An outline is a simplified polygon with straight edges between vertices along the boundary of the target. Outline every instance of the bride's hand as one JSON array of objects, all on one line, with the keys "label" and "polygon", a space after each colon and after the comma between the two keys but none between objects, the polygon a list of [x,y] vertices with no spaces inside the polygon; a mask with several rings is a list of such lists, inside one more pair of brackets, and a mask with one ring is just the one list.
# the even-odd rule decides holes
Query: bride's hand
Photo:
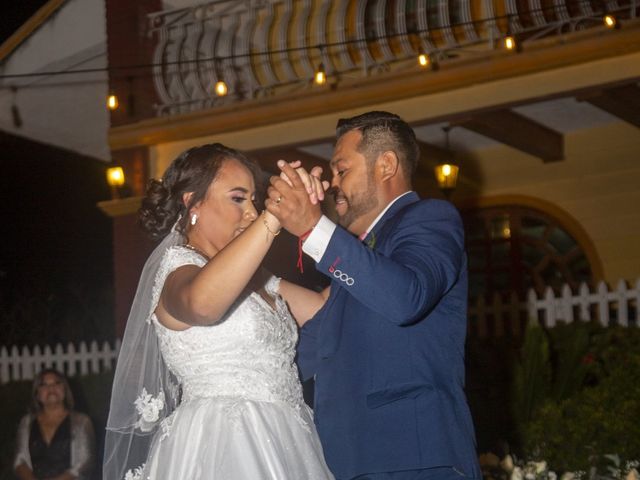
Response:
[{"label": "bride's hand", "polygon": [[[293,162],[289,162],[290,166],[295,169],[304,185],[310,198],[311,203],[315,205],[320,201],[324,200],[324,193],[330,186],[329,182],[321,180],[322,171],[322,167],[318,166],[313,167],[309,173],[301,166],[301,161],[297,160]],[[283,171],[279,176],[290,185],[288,186],[293,186],[291,181]]]},{"label": "bride's hand", "polygon": [[263,212],[261,221],[262,221],[267,229],[271,233],[278,234],[282,227],[280,222],[277,217],[276,217],[267,210],[265,209]]}]

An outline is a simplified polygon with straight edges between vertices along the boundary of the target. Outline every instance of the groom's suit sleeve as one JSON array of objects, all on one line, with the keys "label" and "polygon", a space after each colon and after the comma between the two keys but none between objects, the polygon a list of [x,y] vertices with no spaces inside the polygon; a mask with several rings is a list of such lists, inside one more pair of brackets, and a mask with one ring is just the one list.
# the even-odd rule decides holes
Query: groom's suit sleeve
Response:
[{"label": "groom's suit sleeve", "polygon": [[316,317],[305,323],[300,332],[299,341],[297,347],[297,356],[296,361],[299,368],[301,378],[304,382],[314,376],[318,368],[317,348],[317,335],[320,319]]},{"label": "groom's suit sleeve", "polygon": [[446,202],[434,201],[421,201],[408,208],[397,222],[392,219],[392,231],[384,234],[385,255],[367,246],[341,227],[335,228],[324,253],[316,268],[324,273],[364,305],[382,315],[389,321],[398,325],[409,325],[423,318],[456,282],[464,261],[464,236],[462,222],[456,209]]}]

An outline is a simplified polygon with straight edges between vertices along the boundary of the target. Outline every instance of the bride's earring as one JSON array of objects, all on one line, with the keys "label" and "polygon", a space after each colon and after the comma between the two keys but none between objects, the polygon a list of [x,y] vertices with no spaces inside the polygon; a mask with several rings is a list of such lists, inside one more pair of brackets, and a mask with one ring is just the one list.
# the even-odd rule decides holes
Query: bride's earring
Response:
[{"label": "bride's earring", "polygon": [[190,222],[193,227],[197,222],[198,218],[198,215],[195,213],[194,212],[191,216]]}]

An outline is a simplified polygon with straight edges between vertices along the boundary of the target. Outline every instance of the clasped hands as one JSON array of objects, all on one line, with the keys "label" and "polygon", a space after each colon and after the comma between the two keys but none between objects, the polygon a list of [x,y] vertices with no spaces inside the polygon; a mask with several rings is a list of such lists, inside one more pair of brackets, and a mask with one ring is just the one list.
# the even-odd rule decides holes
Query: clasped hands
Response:
[{"label": "clasped hands", "polygon": [[300,161],[288,163],[283,160],[279,160],[277,165],[281,172],[280,176],[271,177],[265,206],[267,211],[278,219],[282,227],[295,236],[301,236],[311,230],[317,223],[322,215],[320,203],[324,198],[324,193],[329,187],[329,182],[319,180],[323,170],[320,166],[313,167],[309,173],[300,166]]}]

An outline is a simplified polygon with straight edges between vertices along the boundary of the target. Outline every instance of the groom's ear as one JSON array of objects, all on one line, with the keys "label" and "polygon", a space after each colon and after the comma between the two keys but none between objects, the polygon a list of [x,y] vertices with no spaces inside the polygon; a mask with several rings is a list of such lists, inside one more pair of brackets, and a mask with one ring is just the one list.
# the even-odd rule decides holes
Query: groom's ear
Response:
[{"label": "groom's ear", "polygon": [[378,171],[379,177],[382,181],[386,181],[395,176],[398,172],[399,165],[399,161],[395,152],[391,151],[384,151],[378,158],[376,162],[376,168]]}]

